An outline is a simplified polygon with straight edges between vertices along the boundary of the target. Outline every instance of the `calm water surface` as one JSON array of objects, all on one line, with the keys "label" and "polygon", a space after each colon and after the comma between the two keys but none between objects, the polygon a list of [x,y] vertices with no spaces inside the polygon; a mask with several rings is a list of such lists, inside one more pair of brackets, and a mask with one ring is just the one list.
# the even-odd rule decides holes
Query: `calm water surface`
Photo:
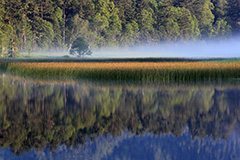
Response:
[{"label": "calm water surface", "polygon": [[1,73],[0,78],[0,160],[19,159],[29,160],[36,159],[94,159],[137,159],[181,159],[185,160],[190,159],[240,159],[240,140],[239,136],[240,130],[240,83],[236,81],[234,83],[180,84],[119,84],[101,83],[81,81],[68,81],[38,80],[26,79]]}]

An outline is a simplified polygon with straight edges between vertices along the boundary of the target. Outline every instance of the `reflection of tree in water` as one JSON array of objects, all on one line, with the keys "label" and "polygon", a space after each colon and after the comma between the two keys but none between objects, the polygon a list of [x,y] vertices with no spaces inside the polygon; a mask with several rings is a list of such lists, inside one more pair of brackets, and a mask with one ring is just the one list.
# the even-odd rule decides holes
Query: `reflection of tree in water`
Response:
[{"label": "reflection of tree in water", "polygon": [[60,144],[65,144],[69,146],[81,144],[85,144],[87,137],[93,140],[97,136],[110,133],[114,136],[121,134],[121,130],[129,130],[131,133],[142,134],[148,131],[156,135],[164,133],[172,133],[177,136],[181,135],[183,129],[188,126],[189,130],[193,137],[197,136],[200,137],[213,136],[214,139],[219,138],[228,138],[232,131],[239,127],[240,109],[240,88],[233,89],[220,87],[216,88],[212,87],[184,87],[140,88],[134,87],[130,88],[124,87],[99,87],[82,84],[45,84],[29,83],[25,81],[12,78],[8,76],[2,76],[0,79],[0,127],[0,144],[1,148],[10,146],[11,149],[16,153],[27,151],[33,147],[42,149],[50,145],[53,151]]}]

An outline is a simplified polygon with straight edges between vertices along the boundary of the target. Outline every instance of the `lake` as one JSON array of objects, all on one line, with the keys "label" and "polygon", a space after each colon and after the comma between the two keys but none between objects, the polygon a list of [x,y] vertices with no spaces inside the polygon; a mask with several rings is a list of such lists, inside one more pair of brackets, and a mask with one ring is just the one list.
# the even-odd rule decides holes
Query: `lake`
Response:
[{"label": "lake", "polygon": [[187,84],[179,83],[130,83],[68,80],[64,81],[45,79],[36,79],[13,76],[6,73],[0,73],[0,159],[22,159],[26,160],[37,159],[94,159],[134,159],[138,160],[143,159],[193,159],[197,160],[218,159],[239,159],[240,155],[240,85],[240,80],[233,80],[226,82],[203,82]]}]

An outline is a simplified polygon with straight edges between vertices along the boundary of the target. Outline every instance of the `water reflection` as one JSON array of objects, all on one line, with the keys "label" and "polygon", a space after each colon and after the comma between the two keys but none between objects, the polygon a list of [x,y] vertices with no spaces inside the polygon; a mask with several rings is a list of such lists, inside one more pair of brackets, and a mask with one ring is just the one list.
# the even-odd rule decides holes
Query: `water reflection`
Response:
[{"label": "water reflection", "polygon": [[197,159],[210,159],[214,158],[219,159],[236,159],[240,156],[238,152],[240,148],[239,134],[240,106],[240,85],[236,84],[212,85],[122,85],[118,84],[113,85],[89,83],[85,82],[53,82],[29,80],[11,76],[1,73],[0,80],[0,158],[6,159],[14,159],[18,158],[29,159],[105,159],[180,159],[191,159],[194,157]]}]

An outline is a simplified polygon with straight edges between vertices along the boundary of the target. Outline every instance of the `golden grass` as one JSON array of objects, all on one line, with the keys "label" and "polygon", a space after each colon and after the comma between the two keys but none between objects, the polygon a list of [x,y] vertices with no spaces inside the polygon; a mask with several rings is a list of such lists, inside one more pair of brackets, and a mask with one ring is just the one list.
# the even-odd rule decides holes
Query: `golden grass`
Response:
[{"label": "golden grass", "polygon": [[141,69],[146,70],[144,69],[150,70],[154,69],[161,70],[168,70],[185,69],[189,70],[210,69],[240,69],[240,63],[229,63],[209,62],[125,62],[117,63],[119,62],[107,63],[67,63],[61,62],[59,63],[11,63],[12,66],[18,67],[22,67],[30,69],[51,69],[49,68],[56,69],[107,69],[119,69],[126,70],[124,69],[131,70]]},{"label": "golden grass", "polygon": [[236,78],[240,78],[240,63],[236,62],[211,62],[100,62],[102,63],[96,62],[73,63],[65,62],[60,62],[38,63],[40,62],[32,63],[23,62],[19,63],[8,63],[3,67],[9,72],[18,75],[26,76],[39,77],[52,77],[63,78],[86,79],[103,80],[134,81],[162,81],[166,82],[173,81],[184,81],[210,80],[214,80]]}]

